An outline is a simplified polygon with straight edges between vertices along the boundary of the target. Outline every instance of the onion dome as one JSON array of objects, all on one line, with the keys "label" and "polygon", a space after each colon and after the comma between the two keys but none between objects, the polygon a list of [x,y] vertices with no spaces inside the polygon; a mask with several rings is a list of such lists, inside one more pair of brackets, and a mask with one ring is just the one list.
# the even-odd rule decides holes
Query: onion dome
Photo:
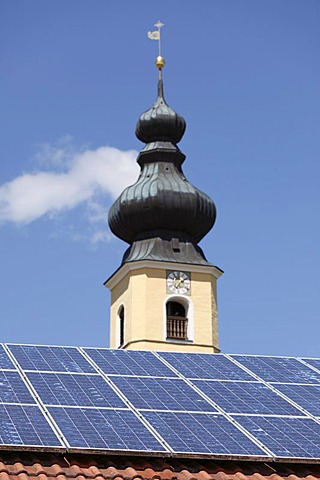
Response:
[{"label": "onion dome", "polygon": [[153,106],[141,115],[137,123],[136,130],[136,135],[141,142],[148,143],[158,141],[165,141],[177,144],[181,139],[185,131],[186,123],[183,117],[169,107],[164,98],[163,89],[163,83],[162,79],[159,79],[158,86],[158,96]]},{"label": "onion dome", "polygon": [[137,124],[136,131],[137,137],[147,144],[140,153],[137,160],[141,168],[140,176],[135,183],[125,189],[111,207],[109,213],[109,225],[112,232],[121,239],[130,244],[122,262],[126,262],[149,259],[153,260],[201,264],[208,263],[202,251],[197,244],[210,230],[214,224],[216,217],[216,209],[214,203],[210,197],[196,188],[185,178],[181,166],[185,156],[176,145],[182,139],[186,126],[185,120],[166,104],[164,99],[161,67],[159,71],[158,96],[156,101],[152,108],[141,115]]},{"label": "onion dome", "polygon": [[129,244],[133,243],[138,238],[149,237],[155,233],[162,235],[166,232],[175,232],[174,237],[185,236],[196,244],[207,234],[214,224],[216,213],[214,204],[210,197],[196,188],[187,181],[182,172],[177,169],[174,164],[165,162],[153,162],[145,165],[136,183],[126,188],[112,206],[109,213],[109,226],[114,234]]}]

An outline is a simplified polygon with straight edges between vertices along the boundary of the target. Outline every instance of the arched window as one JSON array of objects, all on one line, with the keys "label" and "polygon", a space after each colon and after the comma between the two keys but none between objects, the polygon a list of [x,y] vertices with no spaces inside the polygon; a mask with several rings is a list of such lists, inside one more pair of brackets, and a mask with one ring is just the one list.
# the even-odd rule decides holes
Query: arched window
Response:
[{"label": "arched window", "polygon": [[175,301],[168,301],[166,304],[166,321],[167,339],[171,339],[186,340],[188,339],[187,330],[188,332],[188,319],[186,315],[186,310],[184,306],[181,302]]},{"label": "arched window", "polygon": [[125,319],[125,313],[124,308],[122,305],[119,310],[118,315],[119,323],[118,321],[119,327],[119,347],[117,348],[121,348],[124,344],[124,337]]}]

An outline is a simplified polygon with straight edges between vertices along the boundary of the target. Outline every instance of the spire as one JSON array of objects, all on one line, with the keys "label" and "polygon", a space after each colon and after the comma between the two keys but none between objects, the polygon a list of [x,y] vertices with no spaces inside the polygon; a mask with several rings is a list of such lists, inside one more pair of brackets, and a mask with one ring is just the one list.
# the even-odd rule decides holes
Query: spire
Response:
[{"label": "spire", "polygon": [[155,61],[155,64],[158,70],[158,93],[157,98],[153,106],[141,115],[136,126],[136,135],[138,139],[145,143],[148,143],[158,141],[164,141],[169,142],[175,145],[180,141],[185,131],[186,125],[184,118],[173,110],[166,102],[164,96],[164,90],[162,74],[162,70],[165,64],[165,61],[161,54],[161,28],[165,25],[158,21],[155,25],[159,30],[152,32],[148,31],[148,36],[150,39],[158,41],[158,55]]},{"label": "spire", "polygon": [[157,22],[158,31],[148,32],[148,37],[159,42],[159,54],[155,62],[158,69],[158,94],[155,102],[150,109],[141,114],[136,127],[136,137],[146,144],[139,155],[137,161],[141,167],[141,173],[135,184],[125,189],[109,210],[109,225],[113,233],[131,245],[124,256],[123,262],[128,262],[148,259],[152,260],[199,264],[208,264],[202,251],[197,244],[209,231],[215,222],[216,210],[213,201],[205,194],[190,184],[183,174],[181,166],[186,157],[177,146],[185,131],[186,125],[184,118],[172,109],[164,99],[162,72],[165,62],[161,55],[160,34],[161,22]]}]

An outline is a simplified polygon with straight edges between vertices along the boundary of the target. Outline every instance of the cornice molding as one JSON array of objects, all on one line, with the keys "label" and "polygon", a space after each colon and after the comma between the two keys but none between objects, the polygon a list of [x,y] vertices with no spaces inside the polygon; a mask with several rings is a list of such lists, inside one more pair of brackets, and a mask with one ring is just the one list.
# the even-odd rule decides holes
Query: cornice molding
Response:
[{"label": "cornice molding", "polygon": [[147,260],[142,260],[144,261],[130,262],[126,263],[122,265],[104,282],[104,286],[105,286],[111,290],[129,273],[133,271],[145,268],[152,268],[160,270],[173,270],[177,269],[179,270],[183,269],[193,273],[206,273],[211,275],[217,279],[224,273],[219,267],[210,265],[194,265],[185,263],[163,262]]}]

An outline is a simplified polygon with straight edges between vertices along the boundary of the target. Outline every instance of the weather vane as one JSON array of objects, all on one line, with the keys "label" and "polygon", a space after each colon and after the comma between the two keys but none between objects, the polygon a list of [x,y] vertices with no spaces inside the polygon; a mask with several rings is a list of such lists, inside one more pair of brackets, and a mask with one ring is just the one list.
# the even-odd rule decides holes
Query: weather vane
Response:
[{"label": "weather vane", "polygon": [[165,63],[164,59],[161,54],[161,28],[165,25],[159,20],[158,22],[153,25],[158,29],[154,31],[148,31],[148,38],[152,40],[157,40],[158,42],[158,57],[157,57],[155,62],[158,69],[159,69],[159,74]]}]

